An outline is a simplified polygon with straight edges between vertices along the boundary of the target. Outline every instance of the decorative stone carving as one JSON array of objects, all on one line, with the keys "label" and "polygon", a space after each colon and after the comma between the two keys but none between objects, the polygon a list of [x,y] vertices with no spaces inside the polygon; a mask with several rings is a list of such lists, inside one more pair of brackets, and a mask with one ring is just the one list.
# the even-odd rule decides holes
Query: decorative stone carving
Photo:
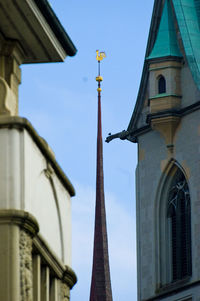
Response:
[{"label": "decorative stone carving", "polygon": [[14,116],[18,115],[18,87],[21,82],[21,71],[19,67],[23,60],[24,54],[18,42],[10,40],[5,40],[1,35],[0,37],[0,77],[0,115],[9,115]]},{"label": "decorative stone carving", "polygon": [[70,296],[69,287],[64,283],[62,283],[61,286],[61,300],[59,301],[68,301],[70,300]]},{"label": "decorative stone carving", "polygon": [[33,286],[32,265],[32,240],[30,236],[24,231],[21,230],[20,233],[20,277],[21,297],[21,301],[33,301]]},{"label": "decorative stone carving", "polygon": [[167,148],[168,148],[169,154],[171,154],[173,153],[174,143],[174,138],[177,130],[180,123],[180,117],[176,116],[166,116],[168,117],[163,116],[159,118],[153,118],[151,121],[151,126],[153,130],[156,130],[161,133],[162,136],[164,137]]},{"label": "decorative stone carving", "polygon": [[15,100],[15,97],[13,92],[9,87],[5,80],[1,77],[0,78],[0,114],[3,115],[16,115],[17,113],[17,104]]}]

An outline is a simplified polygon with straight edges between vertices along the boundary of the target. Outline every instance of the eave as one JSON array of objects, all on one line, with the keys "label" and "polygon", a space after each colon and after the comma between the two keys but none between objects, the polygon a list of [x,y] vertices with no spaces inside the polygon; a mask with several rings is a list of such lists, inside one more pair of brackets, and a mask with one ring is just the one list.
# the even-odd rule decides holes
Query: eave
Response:
[{"label": "eave", "polygon": [[[148,82],[149,71],[148,70],[148,61],[145,59],[142,74],[139,90],[134,110],[129,124],[127,130],[129,132],[131,132],[135,130],[139,115],[139,113],[142,109],[143,105],[143,101],[145,96],[146,89]],[[161,17],[161,15],[163,7],[163,0],[155,0],[154,5],[152,18],[150,28],[149,34],[146,51],[145,58],[148,57],[150,54],[153,48],[156,38]]]},{"label": "eave", "polygon": [[176,116],[181,118],[196,111],[200,109],[200,101],[197,101],[197,102],[185,107],[178,110],[177,109],[169,110],[162,112],[150,114],[147,115],[146,123],[148,123],[146,125],[137,129],[135,129],[128,131],[122,130],[124,131],[111,135],[110,135],[106,138],[105,142],[109,143],[111,141],[117,138],[118,138],[122,140],[127,140],[131,142],[136,143],[138,142],[138,137],[152,130],[151,123],[152,120],[155,119],[171,116]]},{"label": "eave", "polygon": [[66,52],[68,56],[73,56],[76,54],[77,50],[70,38],[68,34],[66,32],[59,20],[52,9],[47,0],[34,0],[36,4],[40,10],[42,14],[51,28],[57,38]]},{"label": "eave", "polygon": [[31,63],[54,62],[64,61],[65,57],[75,55],[76,49],[71,40],[65,31],[55,14],[46,0],[8,0],[6,1],[1,1],[0,6],[0,22],[1,34],[5,40],[13,40],[18,41],[24,53],[24,58],[22,63]]}]

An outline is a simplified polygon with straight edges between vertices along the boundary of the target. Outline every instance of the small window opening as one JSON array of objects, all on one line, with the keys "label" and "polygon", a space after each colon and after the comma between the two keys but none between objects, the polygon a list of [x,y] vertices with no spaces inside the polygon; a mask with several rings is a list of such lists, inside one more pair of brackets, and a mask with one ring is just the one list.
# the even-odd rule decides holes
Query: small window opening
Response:
[{"label": "small window opening", "polygon": [[161,75],[158,80],[158,92],[159,94],[166,93],[166,82],[165,78]]}]

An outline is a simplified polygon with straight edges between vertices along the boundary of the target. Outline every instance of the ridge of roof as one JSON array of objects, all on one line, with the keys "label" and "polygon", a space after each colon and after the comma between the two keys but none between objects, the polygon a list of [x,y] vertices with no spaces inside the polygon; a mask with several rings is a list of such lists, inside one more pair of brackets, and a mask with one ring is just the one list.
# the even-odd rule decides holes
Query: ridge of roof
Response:
[{"label": "ridge of roof", "polygon": [[158,32],[154,46],[150,54],[147,58],[148,59],[152,59],[170,56],[178,57],[182,57],[182,55],[179,48],[176,35],[176,32],[173,19],[172,9],[169,0],[166,0],[164,6]]}]

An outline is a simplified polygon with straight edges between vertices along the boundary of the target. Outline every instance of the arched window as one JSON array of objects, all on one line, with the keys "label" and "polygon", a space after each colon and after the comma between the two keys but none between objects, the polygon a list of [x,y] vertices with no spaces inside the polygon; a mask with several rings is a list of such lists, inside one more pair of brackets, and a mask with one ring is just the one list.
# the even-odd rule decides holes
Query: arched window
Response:
[{"label": "arched window", "polygon": [[189,188],[185,177],[181,170],[178,168],[169,187],[169,190],[167,204],[167,210],[168,234],[168,244],[169,246],[168,251],[170,252],[169,256],[171,265],[171,281],[175,281],[180,280],[186,277],[191,275],[192,271],[191,258],[191,218],[190,199]]},{"label": "arched window", "polygon": [[164,77],[164,76],[161,75],[158,79],[158,94],[166,93],[166,81]]}]

